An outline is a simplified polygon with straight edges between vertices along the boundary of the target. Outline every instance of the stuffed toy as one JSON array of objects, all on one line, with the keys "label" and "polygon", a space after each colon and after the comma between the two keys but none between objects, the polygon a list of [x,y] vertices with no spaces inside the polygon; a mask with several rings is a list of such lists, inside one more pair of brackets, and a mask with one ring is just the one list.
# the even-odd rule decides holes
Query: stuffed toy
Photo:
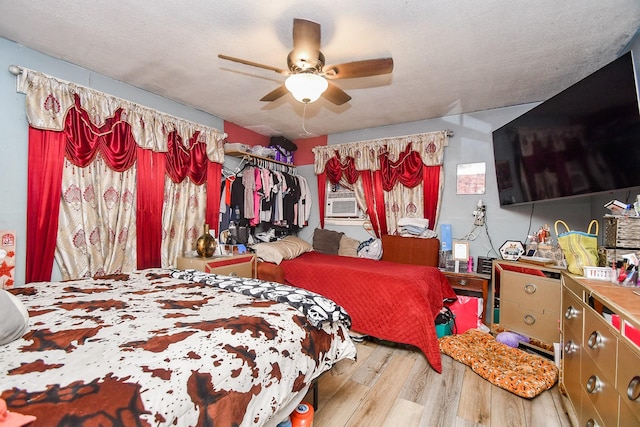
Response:
[{"label": "stuffed toy", "polygon": [[523,342],[527,343],[529,342],[529,338],[514,332],[500,332],[496,337],[496,341],[497,341],[506,345],[513,348],[517,348],[519,346],[519,342]]}]

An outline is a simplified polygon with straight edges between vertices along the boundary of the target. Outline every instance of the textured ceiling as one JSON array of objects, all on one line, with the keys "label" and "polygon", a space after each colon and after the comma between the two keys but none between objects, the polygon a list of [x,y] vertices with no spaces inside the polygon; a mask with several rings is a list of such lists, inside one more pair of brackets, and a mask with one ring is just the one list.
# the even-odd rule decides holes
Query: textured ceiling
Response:
[{"label": "textured ceiling", "polygon": [[[640,0],[527,0],[446,1],[422,0],[277,1],[205,0],[175,1],[139,0],[94,0],[89,2],[34,0],[0,3],[0,36],[22,45],[201,110],[266,135],[284,135],[291,139],[394,124],[545,100],[618,57],[624,51],[640,26]],[[216,56],[221,53],[285,69],[287,55],[292,47],[292,19],[305,18],[322,24],[322,50],[328,64],[391,56],[395,66],[392,75],[333,81],[354,99],[340,107],[321,99],[305,108],[289,94],[269,104],[258,100],[284,82],[283,76],[267,70],[221,60]]]}]

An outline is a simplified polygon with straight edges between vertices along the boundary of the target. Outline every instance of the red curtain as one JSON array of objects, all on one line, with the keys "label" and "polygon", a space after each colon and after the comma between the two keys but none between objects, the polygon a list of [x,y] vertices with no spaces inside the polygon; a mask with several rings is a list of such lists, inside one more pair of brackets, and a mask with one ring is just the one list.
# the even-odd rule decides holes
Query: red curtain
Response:
[{"label": "red curtain", "polygon": [[27,250],[26,265],[26,283],[50,280],[53,266],[57,231],[61,192],[61,185],[66,135],[62,132],[55,132],[36,129],[30,126],[29,131],[28,159],[27,220],[26,245]]},{"label": "red curtain", "polygon": [[113,117],[107,118],[102,126],[98,127],[92,123],[86,110],[81,107],[79,97],[75,94],[75,108],[71,108],[67,113],[64,130],[66,140],[65,155],[73,164],[79,167],[85,167],[90,164],[99,152],[111,170],[123,172],[132,167],[136,160],[136,144],[129,124],[120,120],[122,110],[118,108]]},{"label": "red curtain", "polygon": [[161,266],[162,218],[162,213],[164,193],[165,161],[165,154],[137,147],[137,192],[136,231],[137,253],[137,267],[141,269]]},{"label": "red curtain", "polygon": [[318,199],[320,202],[319,212],[320,226],[321,229],[324,229],[325,211],[325,206],[326,184],[326,175],[327,174],[324,173],[317,175],[318,191]]},{"label": "red curtain", "polygon": [[205,143],[197,142],[199,133],[195,133],[190,139],[189,149],[185,149],[177,132],[169,133],[168,153],[158,153],[143,149],[136,144],[129,124],[121,120],[120,109],[101,126],[93,124],[87,112],[81,107],[79,98],[76,94],[75,107],[68,110],[63,132],[58,132],[29,128],[28,190],[27,199],[27,247],[26,282],[47,281],[51,279],[56,244],[63,164],[65,157],[78,167],[86,167],[99,154],[110,168],[119,172],[127,171],[138,160],[137,183],[137,268],[157,267],[161,266],[162,210],[165,171],[176,183],[188,177],[197,185],[208,184],[206,215],[207,221],[217,229],[222,164],[210,162],[207,157]]},{"label": "red curtain", "polygon": [[220,210],[222,168],[222,164],[214,162],[208,162],[207,179],[207,202],[205,218],[211,229],[215,231],[216,236],[219,236]]},{"label": "red curtain", "polygon": [[435,166],[423,166],[423,204],[424,218],[428,219],[431,229],[434,229],[436,222],[436,217],[438,205],[440,186],[440,178],[442,166],[440,164]]},{"label": "red curtain", "polygon": [[346,181],[350,184],[354,184],[358,179],[360,172],[356,170],[354,157],[348,156],[343,163],[341,162],[339,153],[335,152],[335,157],[333,157],[325,164],[325,171],[330,182],[337,184],[341,179],[344,174],[344,176]]},{"label": "red curtain", "polygon": [[422,171],[424,166],[421,157],[419,153],[411,150],[411,144],[408,144],[405,150],[399,156],[398,160],[394,162],[390,160],[387,152],[382,153],[379,157],[380,163],[380,169],[382,173],[382,183],[385,191],[391,191],[399,181],[404,187],[413,188],[422,183],[423,177]]},{"label": "red curtain", "polygon": [[167,163],[167,173],[173,182],[178,183],[182,182],[187,177],[197,185],[201,185],[205,183],[207,179],[207,164],[209,161],[206,152],[206,144],[201,142],[197,142],[199,134],[197,131],[190,139],[187,147],[184,146],[182,139],[175,130],[168,135],[168,152],[166,153]]}]

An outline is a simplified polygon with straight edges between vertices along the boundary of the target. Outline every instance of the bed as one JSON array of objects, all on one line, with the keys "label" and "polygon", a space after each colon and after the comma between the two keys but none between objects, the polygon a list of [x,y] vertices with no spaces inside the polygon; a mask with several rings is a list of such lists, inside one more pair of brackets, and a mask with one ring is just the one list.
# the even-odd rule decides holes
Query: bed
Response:
[{"label": "bed", "polygon": [[283,420],[303,398],[313,381],[341,360],[356,358],[355,346],[348,335],[349,317],[342,307],[321,296],[275,283],[181,270],[149,269],[126,274],[63,282],[34,283],[10,290],[29,311],[29,330],[21,337],[0,347],[0,397],[6,401],[9,411],[37,416],[33,426],[84,425],[192,426],[197,425],[233,426],[272,426]]},{"label": "bed", "polygon": [[[290,237],[270,244],[269,249],[283,244],[287,250],[279,250],[283,257],[276,263],[262,263],[258,270],[260,275],[268,276],[287,284],[324,295],[345,308],[352,318],[354,331],[380,339],[414,346],[421,350],[434,370],[442,372],[441,358],[435,326],[435,318],[443,306],[444,299],[455,300],[456,294],[446,278],[437,267],[439,239],[425,239],[395,236],[382,236],[383,256],[381,261],[317,252],[310,243],[306,248],[299,238]],[[264,244],[260,244],[258,255],[265,255]],[[292,241],[298,244],[297,251],[292,249]]]}]

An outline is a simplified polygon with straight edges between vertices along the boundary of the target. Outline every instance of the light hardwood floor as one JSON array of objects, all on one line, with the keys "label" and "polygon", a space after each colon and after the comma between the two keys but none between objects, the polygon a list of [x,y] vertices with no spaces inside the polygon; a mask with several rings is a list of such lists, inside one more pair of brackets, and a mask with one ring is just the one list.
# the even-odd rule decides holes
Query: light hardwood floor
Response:
[{"label": "light hardwood floor", "polygon": [[571,423],[564,410],[557,385],[533,399],[524,399],[491,384],[477,375],[470,368],[442,354],[443,374],[438,374],[429,366],[423,353],[405,348],[365,341],[358,344],[358,361],[338,365],[334,370],[320,378],[318,406],[313,423],[313,427],[336,427],[347,426],[388,427],[475,426],[498,427],[570,427]]}]

